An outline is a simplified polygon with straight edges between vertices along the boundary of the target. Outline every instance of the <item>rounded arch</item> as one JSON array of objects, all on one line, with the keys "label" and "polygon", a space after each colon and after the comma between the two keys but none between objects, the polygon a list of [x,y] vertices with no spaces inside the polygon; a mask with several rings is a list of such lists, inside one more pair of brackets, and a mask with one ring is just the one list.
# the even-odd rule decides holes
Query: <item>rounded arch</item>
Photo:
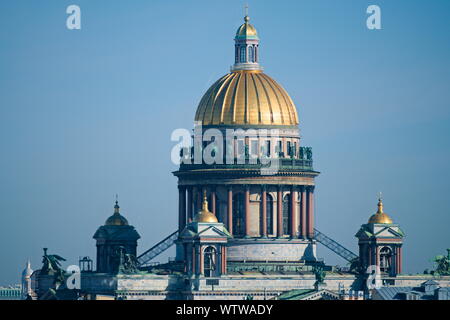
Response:
[{"label": "rounded arch", "polygon": [[380,248],[380,271],[383,272],[390,272],[392,266],[392,262],[393,250],[389,247],[385,246],[385,247]]},{"label": "rounded arch", "polygon": [[254,62],[254,50],[253,46],[249,46],[248,49],[248,61],[250,62]]},{"label": "rounded arch", "polygon": [[217,251],[215,247],[211,246],[208,246],[203,249],[203,258],[204,256],[203,263],[203,268],[204,276],[206,277],[210,277],[214,276],[216,268],[216,253]]}]

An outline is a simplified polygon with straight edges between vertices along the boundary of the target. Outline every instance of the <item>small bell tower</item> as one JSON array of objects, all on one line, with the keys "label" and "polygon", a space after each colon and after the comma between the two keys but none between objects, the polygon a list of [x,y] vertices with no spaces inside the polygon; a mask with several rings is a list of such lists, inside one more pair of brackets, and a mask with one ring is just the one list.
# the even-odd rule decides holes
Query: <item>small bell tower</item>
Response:
[{"label": "small bell tower", "polygon": [[219,222],[214,214],[208,210],[208,204],[205,192],[201,211],[196,214],[192,222],[188,223],[185,228],[181,231],[177,242],[181,250],[180,253],[185,266],[184,273],[199,277],[219,277],[226,273],[227,247],[227,241],[231,236],[223,224]]},{"label": "small bell tower", "polygon": [[385,213],[383,207],[383,203],[380,195],[378,202],[378,209],[376,213],[370,217],[368,223],[362,225],[356,236],[358,238],[360,266],[366,271],[369,266],[376,265],[382,274],[393,276],[402,273],[402,251],[403,239],[405,235],[398,225],[394,223],[390,216]]},{"label": "small bell tower", "polygon": [[137,246],[137,241],[140,237],[140,236],[133,226],[130,226],[126,218],[120,214],[120,208],[116,199],[113,215],[106,220],[105,225],[99,227],[93,237],[96,241],[97,251],[97,259],[96,270],[100,273],[108,273],[113,274],[119,272],[120,258],[121,253],[136,256]]}]

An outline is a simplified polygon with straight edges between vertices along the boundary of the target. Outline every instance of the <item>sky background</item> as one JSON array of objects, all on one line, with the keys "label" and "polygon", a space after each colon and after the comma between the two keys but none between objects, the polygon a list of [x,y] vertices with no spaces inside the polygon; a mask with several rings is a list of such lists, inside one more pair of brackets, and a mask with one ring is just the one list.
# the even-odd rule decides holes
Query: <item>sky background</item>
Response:
[{"label": "sky background", "polygon": [[[176,229],[178,194],[170,154],[175,143],[170,140],[171,131],[178,128],[192,128],[195,111],[201,96],[214,81],[226,73],[234,61],[234,33],[242,22],[244,1],[52,0],[3,0],[0,4],[0,285],[17,284],[28,257],[34,269],[40,268],[43,247],[66,258],[67,264],[77,264],[79,255],[95,257],[94,231],[113,213],[114,195],[118,193],[122,212],[142,235],[137,252],[142,252]],[[432,266],[431,259],[450,246],[450,23],[450,0],[338,1],[333,0],[273,1],[248,1],[251,19],[261,38],[260,57],[266,73],[278,81],[290,94],[298,108],[303,145],[312,146],[315,169],[321,172],[316,182],[316,227],[357,253],[356,231],[376,211],[377,193],[383,191],[385,209],[407,234],[404,247],[404,272],[416,273]],[[380,5],[382,12],[382,30],[371,31],[366,28],[366,8],[371,4]],[[66,7],[71,4],[80,5],[82,15],[82,30],[66,29]],[[318,253],[330,265],[347,263],[319,244]]]}]

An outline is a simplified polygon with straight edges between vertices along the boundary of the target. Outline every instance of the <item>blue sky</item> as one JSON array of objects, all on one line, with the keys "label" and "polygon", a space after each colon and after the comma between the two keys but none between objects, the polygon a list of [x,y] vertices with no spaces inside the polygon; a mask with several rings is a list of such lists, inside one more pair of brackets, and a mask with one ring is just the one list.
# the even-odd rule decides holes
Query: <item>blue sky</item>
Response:
[{"label": "blue sky", "polygon": [[[175,229],[177,218],[177,182],[171,173],[177,168],[170,162],[171,132],[178,128],[191,128],[196,107],[202,95],[215,80],[227,72],[233,61],[233,39],[236,29],[242,22],[244,1],[144,1],[66,0],[16,1],[9,0],[0,2],[0,200],[2,208],[0,230],[0,284],[16,283],[28,257],[34,268],[39,268],[43,247],[68,259],[68,263],[76,263],[79,256],[95,256],[94,232],[112,212],[114,196],[118,192],[122,211],[142,235],[138,248],[143,251]],[[355,251],[357,244],[354,234],[376,209],[377,193],[383,191],[385,209],[406,232],[404,251],[405,272],[412,273],[431,267],[430,259],[450,246],[450,204],[448,195],[450,184],[450,48],[449,1],[361,0],[270,1],[248,1],[251,20],[261,37],[260,58],[266,72],[284,86],[297,105],[304,145],[313,147],[315,168],[321,172],[316,189],[316,224],[318,229]],[[366,29],[366,8],[372,4],[380,5],[382,13],[382,31]],[[66,29],[66,7],[71,4],[80,5],[82,14],[82,30]],[[318,252],[329,264],[346,263],[320,246]]]}]

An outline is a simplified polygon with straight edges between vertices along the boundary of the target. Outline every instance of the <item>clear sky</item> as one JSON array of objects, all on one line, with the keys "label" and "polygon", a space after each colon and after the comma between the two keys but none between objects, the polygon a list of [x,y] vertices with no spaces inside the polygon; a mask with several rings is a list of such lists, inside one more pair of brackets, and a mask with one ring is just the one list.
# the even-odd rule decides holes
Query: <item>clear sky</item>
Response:
[{"label": "clear sky", "polygon": [[[233,39],[236,29],[242,22],[244,1],[80,0],[5,0],[0,2],[0,254],[0,285],[16,283],[28,257],[35,269],[40,267],[43,247],[68,259],[68,263],[77,263],[78,257],[88,255],[95,259],[94,232],[113,211],[114,194],[118,193],[122,212],[141,234],[138,251],[142,252],[176,229],[177,219],[177,181],[170,173],[177,168],[170,162],[171,132],[178,128],[191,128],[197,104],[209,85],[228,71],[233,61]],[[450,23],[450,0],[338,1],[334,0],[249,1],[251,20],[261,37],[260,58],[266,72],[284,86],[297,105],[304,145],[313,147],[315,167],[321,174],[316,182],[316,227],[357,253],[356,231],[376,211],[377,193],[383,191],[385,209],[407,234],[404,247],[405,272],[412,273],[431,267],[430,259],[450,246]],[[382,30],[367,30],[365,9],[371,4],[380,5],[382,12]],[[82,15],[82,30],[66,29],[66,7],[71,4],[80,5]],[[346,265],[344,261],[319,245],[318,253],[328,263]]]}]

